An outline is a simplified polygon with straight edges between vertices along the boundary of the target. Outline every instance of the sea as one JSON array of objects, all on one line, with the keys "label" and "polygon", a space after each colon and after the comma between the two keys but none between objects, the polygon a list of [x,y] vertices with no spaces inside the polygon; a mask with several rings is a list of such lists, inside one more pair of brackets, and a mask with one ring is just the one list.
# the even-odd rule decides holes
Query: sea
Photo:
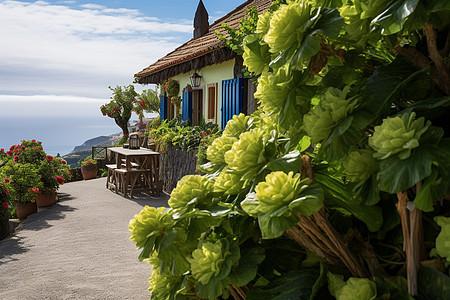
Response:
[{"label": "sea", "polygon": [[101,136],[107,136],[120,133],[120,129],[111,118],[105,117],[101,116],[83,117],[42,117],[38,116],[34,117],[30,116],[19,118],[17,116],[11,117],[0,116],[0,148],[9,149],[12,145],[20,143],[23,140],[32,140],[41,141],[45,152],[50,155],[55,156],[59,154],[62,156],[70,153],[77,146],[81,145],[87,140]]}]

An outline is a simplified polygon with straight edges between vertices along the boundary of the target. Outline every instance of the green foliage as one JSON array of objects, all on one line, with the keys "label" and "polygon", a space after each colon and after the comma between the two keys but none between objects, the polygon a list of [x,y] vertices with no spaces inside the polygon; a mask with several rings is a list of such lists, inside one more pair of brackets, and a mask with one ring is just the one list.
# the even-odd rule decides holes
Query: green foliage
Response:
[{"label": "green foliage", "polygon": [[10,197],[12,204],[23,203],[35,202],[36,195],[42,187],[38,170],[33,164],[27,163],[26,164],[16,163],[10,160],[1,170],[0,178],[8,178],[9,180],[6,184],[6,189],[8,189]]},{"label": "green foliage", "polygon": [[[448,265],[442,264],[448,258],[447,235],[448,199],[450,192],[450,137],[447,117],[450,112],[448,77],[448,45],[450,7],[442,1],[400,0],[372,0],[350,1],[328,0],[274,1],[269,11],[248,20],[248,32],[229,28],[223,35],[229,46],[242,56],[247,69],[259,75],[256,95],[260,109],[250,116],[238,115],[228,122],[222,137],[209,143],[209,147],[202,155],[208,161],[199,168],[206,174],[184,177],[171,195],[169,214],[174,223],[157,238],[147,236],[142,257],[149,258],[161,275],[152,275],[152,288],[155,294],[171,299],[178,297],[211,299],[232,297],[244,293],[246,299],[366,299],[409,299],[403,249],[402,222],[396,210],[398,191],[408,196],[409,206],[422,210],[425,256],[437,254],[434,260],[436,268],[421,268],[418,275],[419,297],[425,299],[448,299]],[[161,125],[154,140],[187,146],[189,134],[197,135],[172,121]],[[350,265],[359,264],[368,278],[358,278],[351,266],[340,263],[349,253],[356,258]],[[167,284],[157,283],[156,278]]]}]

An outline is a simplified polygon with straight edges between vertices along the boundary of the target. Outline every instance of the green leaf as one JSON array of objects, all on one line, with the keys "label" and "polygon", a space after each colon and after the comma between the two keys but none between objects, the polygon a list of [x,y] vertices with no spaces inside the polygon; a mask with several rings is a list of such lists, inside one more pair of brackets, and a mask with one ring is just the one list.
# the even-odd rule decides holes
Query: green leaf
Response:
[{"label": "green leaf", "polygon": [[155,245],[155,241],[156,239],[154,235],[153,235],[149,237],[148,238],[144,247],[142,251],[139,256],[139,261],[142,261],[149,258],[154,249]]},{"label": "green leaf", "polygon": [[431,169],[433,161],[433,157],[429,150],[429,147],[423,146],[412,151],[410,157],[403,160],[395,156],[381,161],[378,177],[379,186],[380,190],[388,192],[392,194],[406,190],[431,174]]},{"label": "green leaf", "polygon": [[383,223],[382,209],[376,206],[368,206],[359,204],[360,199],[355,201],[352,187],[348,186],[327,174],[327,173],[320,170],[315,170],[315,177],[317,181],[322,187],[325,193],[324,202],[327,208],[344,210],[366,224],[366,225],[371,232],[377,231]]},{"label": "green leaf", "polygon": [[265,252],[262,247],[256,246],[257,247],[245,248],[241,248],[241,257],[238,266],[233,268],[229,275],[230,280],[237,286],[243,286],[247,284],[254,279],[255,279],[257,272],[259,264],[265,259]]},{"label": "green leaf", "polygon": [[308,187],[302,191],[298,198],[293,200],[289,205],[289,208],[293,211],[298,212],[304,216],[310,216],[319,211],[323,204],[323,199],[324,195],[322,187],[316,184]]},{"label": "green leaf", "polygon": [[297,151],[292,151],[292,152],[271,161],[267,164],[266,168],[273,172],[276,171],[282,171],[286,173],[289,173],[290,171],[294,172],[298,172],[300,170],[301,160],[301,156],[299,152]]},{"label": "green leaf", "polygon": [[435,168],[429,177],[425,179],[419,193],[414,200],[415,206],[419,209],[426,212],[431,212],[434,210],[433,206],[434,202],[438,200],[436,196],[435,198],[434,187],[439,186],[439,182],[437,182],[438,174],[437,170]]},{"label": "green leaf", "polygon": [[446,300],[450,299],[450,279],[448,276],[433,268],[421,267],[418,273],[418,288],[420,299],[427,300]]},{"label": "green leaf", "polygon": [[296,300],[311,299],[313,296],[313,290],[317,281],[319,281],[321,277],[321,272],[316,268],[305,268],[298,271],[290,272],[277,279],[274,280],[264,287],[256,287],[250,290],[246,298],[248,300],[258,300],[262,299],[269,300]]},{"label": "green leaf", "polygon": [[381,33],[384,35],[389,35],[394,34],[400,31],[405,21],[414,11],[416,7],[420,0],[398,0],[393,3],[383,12],[372,20],[371,24],[378,24],[381,28]]},{"label": "green leaf", "polygon": [[263,239],[272,239],[280,237],[284,231],[292,227],[299,221],[298,217],[291,213],[289,216],[277,215],[279,216],[274,215],[281,210],[286,211],[289,207],[285,206],[278,211],[259,215],[258,217],[258,221],[261,231]]}]

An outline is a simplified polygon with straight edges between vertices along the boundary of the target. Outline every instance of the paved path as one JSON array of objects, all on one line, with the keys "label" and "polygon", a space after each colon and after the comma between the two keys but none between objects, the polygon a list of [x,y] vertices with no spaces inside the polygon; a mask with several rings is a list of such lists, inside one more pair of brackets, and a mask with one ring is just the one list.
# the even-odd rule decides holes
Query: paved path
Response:
[{"label": "paved path", "polygon": [[135,249],[135,244],[129,240],[128,221],[146,205],[159,207],[167,205],[167,196],[126,199],[110,191],[105,188],[105,178],[71,183],[61,186],[58,194],[59,198],[58,204],[30,216],[18,226],[14,235],[0,242],[0,300],[25,299],[147,299],[151,296],[148,287],[148,279],[152,269],[147,263],[138,261],[139,251]]}]

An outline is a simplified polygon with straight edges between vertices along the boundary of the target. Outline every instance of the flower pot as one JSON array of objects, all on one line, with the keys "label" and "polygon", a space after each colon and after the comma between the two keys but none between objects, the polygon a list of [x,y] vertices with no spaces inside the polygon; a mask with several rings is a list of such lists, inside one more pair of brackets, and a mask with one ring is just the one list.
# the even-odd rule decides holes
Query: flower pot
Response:
[{"label": "flower pot", "polygon": [[20,203],[16,204],[16,213],[19,220],[22,221],[24,220],[30,215],[37,212],[37,207],[36,203],[32,203],[28,202],[29,203]]},{"label": "flower pot", "polygon": [[52,205],[56,203],[56,192],[52,192],[54,193],[38,193],[36,197],[36,201],[37,207],[47,207]]},{"label": "flower pot", "polygon": [[97,176],[97,166],[95,165],[87,165],[81,167],[81,170],[83,177],[84,180],[93,179],[95,179]]}]

